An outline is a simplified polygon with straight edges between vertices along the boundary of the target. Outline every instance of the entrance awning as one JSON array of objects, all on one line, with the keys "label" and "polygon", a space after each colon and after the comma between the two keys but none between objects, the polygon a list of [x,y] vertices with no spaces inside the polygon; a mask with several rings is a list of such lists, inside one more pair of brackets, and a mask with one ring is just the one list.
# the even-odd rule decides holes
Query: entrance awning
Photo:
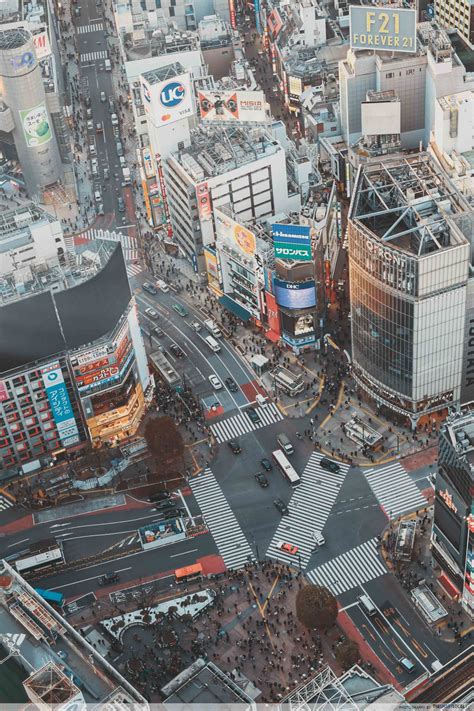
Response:
[{"label": "entrance awning", "polygon": [[240,319],[245,322],[249,321],[252,317],[251,313],[242,306],[228,296],[224,295],[219,298],[219,303],[225,308],[231,312]]},{"label": "entrance awning", "polygon": [[452,599],[458,599],[462,593],[460,591],[448,577],[444,572],[438,578],[438,582]]},{"label": "entrance awning", "polygon": [[269,330],[265,332],[265,338],[271,342],[275,343],[279,342],[280,338],[279,334],[272,330]]}]

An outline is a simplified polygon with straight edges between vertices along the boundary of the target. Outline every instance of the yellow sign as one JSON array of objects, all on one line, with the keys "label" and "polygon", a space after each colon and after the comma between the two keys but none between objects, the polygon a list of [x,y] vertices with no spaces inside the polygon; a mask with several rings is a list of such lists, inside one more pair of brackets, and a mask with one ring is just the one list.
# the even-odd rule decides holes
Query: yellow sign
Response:
[{"label": "yellow sign", "polygon": [[449,493],[447,489],[444,491],[440,490],[438,491],[440,498],[442,498],[448,508],[452,510],[456,514],[458,510],[454,503],[452,495]]}]

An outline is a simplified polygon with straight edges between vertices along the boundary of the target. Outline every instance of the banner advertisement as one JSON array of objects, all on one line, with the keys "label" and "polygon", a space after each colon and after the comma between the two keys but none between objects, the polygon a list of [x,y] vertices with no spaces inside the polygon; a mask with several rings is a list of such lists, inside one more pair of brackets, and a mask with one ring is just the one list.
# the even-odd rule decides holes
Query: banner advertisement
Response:
[{"label": "banner advertisement", "polygon": [[200,183],[196,185],[196,192],[199,215],[202,221],[210,220],[212,211],[211,208],[210,194],[207,181],[206,182]]},{"label": "banner advertisement", "polygon": [[288,282],[274,277],[274,289],[277,305],[292,309],[304,309],[316,306],[316,290],[314,281],[300,282]]},{"label": "banner advertisement", "polygon": [[198,96],[201,118],[204,121],[209,121],[226,122],[231,121],[254,122],[264,122],[266,119],[266,103],[264,91],[238,91],[206,92],[199,91]]},{"label": "banner advertisement", "polygon": [[254,4],[255,18],[256,29],[259,35],[263,34],[262,33],[262,26],[260,14],[261,11],[260,0],[254,0]]},{"label": "banner advertisement", "polygon": [[37,60],[39,61],[51,55],[52,52],[47,31],[43,31],[33,35],[33,40],[35,48]]},{"label": "banner advertisement", "polygon": [[153,124],[158,127],[166,124],[170,124],[181,119],[193,115],[195,111],[190,75],[186,73],[157,83],[149,83],[146,78],[146,74],[140,76],[140,82],[142,98],[145,112]]},{"label": "banner advertisement", "polygon": [[279,336],[281,335],[281,329],[279,313],[278,307],[275,299],[274,295],[266,291],[265,294],[265,298],[267,309],[267,320],[269,329]]},{"label": "banner advertisement", "polygon": [[235,0],[228,0],[229,10],[230,21],[232,29],[236,30],[237,28],[236,15],[235,4]]},{"label": "banner advertisement", "polygon": [[64,447],[79,442],[79,435],[73,411],[60,366],[59,361],[57,361],[41,369],[43,381],[51,408],[61,442]]},{"label": "banner advertisement", "polygon": [[155,170],[150,150],[149,148],[144,148],[142,152],[142,157],[145,174],[147,179],[149,179],[155,176]]},{"label": "banner advertisement", "polygon": [[409,9],[381,7],[373,7],[350,5],[350,43],[351,49],[367,49],[383,51],[412,53],[416,52],[416,9]]},{"label": "banner advertisement", "polygon": [[286,260],[305,261],[310,261],[312,257],[310,230],[310,225],[280,224],[276,223],[272,225],[272,233],[274,245],[274,252],[275,258]]},{"label": "banner advertisement", "polygon": [[19,111],[20,118],[26,142],[28,147],[35,147],[46,144],[52,139],[52,134],[46,107],[44,102],[33,108]]},{"label": "banner advertisement", "polygon": [[254,234],[249,230],[229,217],[217,208],[214,213],[217,240],[224,240],[228,246],[236,248],[246,256],[254,256],[256,249],[256,239]]},{"label": "banner advertisement", "polygon": [[6,383],[4,380],[0,380],[0,402],[3,402],[9,399],[9,397]]}]

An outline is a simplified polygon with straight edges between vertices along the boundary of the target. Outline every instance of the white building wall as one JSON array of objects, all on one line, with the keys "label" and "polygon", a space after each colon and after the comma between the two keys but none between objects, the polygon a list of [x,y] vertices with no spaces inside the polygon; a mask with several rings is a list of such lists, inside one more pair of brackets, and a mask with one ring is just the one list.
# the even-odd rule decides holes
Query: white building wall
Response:
[{"label": "white building wall", "polygon": [[[450,97],[456,100],[456,105],[449,108],[446,108],[442,101],[436,100],[435,111],[434,135],[437,146],[441,151],[450,154],[453,150],[462,153],[472,150],[474,147],[474,92],[463,92]],[[451,131],[451,120],[453,111],[456,114],[455,119],[456,126],[455,131]]]},{"label": "white building wall", "polygon": [[138,376],[144,392],[146,391],[150,383],[150,376],[148,368],[147,359],[143,339],[139,325],[136,304],[130,310],[127,318],[131,337],[135,354]]}]

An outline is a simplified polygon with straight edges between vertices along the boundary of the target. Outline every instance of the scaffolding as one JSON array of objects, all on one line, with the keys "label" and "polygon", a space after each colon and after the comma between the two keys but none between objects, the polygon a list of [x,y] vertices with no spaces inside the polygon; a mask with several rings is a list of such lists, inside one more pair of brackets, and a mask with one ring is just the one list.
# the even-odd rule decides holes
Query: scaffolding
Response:
[{"label": "scaffolding", "polygon": [[285,698],[282,700],[282,704],[288,704],[289,711],[348,711],[352,710],[357,711],[358,707],[351,698],[341,682],[328,665],[308,681],[298,687]]}]

